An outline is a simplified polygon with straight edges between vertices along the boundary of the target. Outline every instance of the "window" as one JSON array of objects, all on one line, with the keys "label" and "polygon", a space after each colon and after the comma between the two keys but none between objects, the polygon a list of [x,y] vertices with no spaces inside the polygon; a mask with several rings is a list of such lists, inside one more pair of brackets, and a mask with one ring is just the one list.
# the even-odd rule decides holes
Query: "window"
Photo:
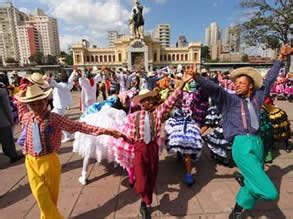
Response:
[{"label": "window", "polygon": [[107,62],[107,57],[108,56],[104,55],[104,62]]},{"label": "window", "polygon": [[196,53],[194,53],[194,61],[197,61],[198,59],[198,54]]},{"label": "window", "polygon": [[99,62],[99,59],[97,55],[95,57],[95,62]]},{"label": "window", "polygon": [[100,58],[100,62],[103,62],[103,56],[101,54]]},{"label": "window", "polygon": [[157,60],[157,53],[154,53],[154,57],[153,58],[154,60],[152,61],[156,62]]},{"label": "window", "polygon": [[109,62],[112,62],[112,56],[110,54],[108,57]]},{"label": "window", "polygon": [[118,55],[118,61],[121,62],[122,62],[122,56],[120,52]]},{"label": "window", "polygon": [[80,63],[80,55],[76,55],[76,62],[79,63]]},{"label": "window", "polygon": [[185,54],[185,61],[188,61],[188,54]]}]

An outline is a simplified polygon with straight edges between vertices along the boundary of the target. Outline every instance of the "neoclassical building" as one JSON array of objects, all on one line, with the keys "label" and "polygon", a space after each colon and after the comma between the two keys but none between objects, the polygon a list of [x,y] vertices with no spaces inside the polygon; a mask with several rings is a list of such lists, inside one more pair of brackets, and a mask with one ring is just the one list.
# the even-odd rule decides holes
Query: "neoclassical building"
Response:
[{"label": "neoclassical building", "polygon": [[171,48],[173,47],[165,48],[160,46],[160,42],[149,35],[147,35],[140,39],[135,38],[132,36],[124,36],[116,40],[113,48],[90,48],[88,43],[81,43],[72,46],[74,65],[75,67],[84,68],[90,68],[94,66],[101,68],[101,66],[106,66],[113,69],[116,69],[122,66],[128,66],[129,69],[134,70],[139,68],[143,65],[147,69],[151,70],[155,67],[159,68],[167,66],[171,67],[171,68],[180,64],[184,67],[186,67],[192,64],[200,64],[201,50],[200,52],[201,44],[199,43],[190,43],[187,47],[179,48]]}]

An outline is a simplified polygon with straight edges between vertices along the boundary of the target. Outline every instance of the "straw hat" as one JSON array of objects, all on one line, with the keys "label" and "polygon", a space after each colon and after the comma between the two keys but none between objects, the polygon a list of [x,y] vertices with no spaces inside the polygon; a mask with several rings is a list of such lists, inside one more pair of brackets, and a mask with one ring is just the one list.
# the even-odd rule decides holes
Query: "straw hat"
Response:
[{"label": "straw hat", "polygon": [[52,88],[48,89],[47,91],[43,91],[38,85],[34,84],[34,85],[27,87],[26,93],[24,97],[23,97],[16,95],[15,96],[17,100],[23,103],[28,103],[47,98],[51,93],[52,92]]},{"label": "straw hat", "polygon": [[25,78],[34,84],[38,85],[40,88],[44,89],[49,88],[49,84],[48,82],[44,80],[43,75],[37,72],[34,73],[30,75],[27,75]]},{"label": "straw hat", "polygon": [[177,73],[176,76],[180,78],[183,78],[183,74],[181,73]]},{"label": "straw hat", "polygon": [[98,72],[98,67],[97,66],[93,66],[92,71],[93,72],[95,73]]},{"label": "straw hat", "polygon": [[154,98],[158,96],[158,92],[155,90],[149,91],[151,90],[145,89],[144,89],[140,91],[138,95],[133,98],[134,105],[135,104],[137,105],[141,103],[141,101],[145,99],[145,98],[152,97]]},{"label": "straw hat", "polygon": [[152,70],[152,72],[148,72],[147,75],[147,77],[151,77],[155,76],[155,74]]},{"label": "straw hat", "polygon": [[233,81],[237,80],[235,79],[242,75],[245,75],[251,78],[254,82],[254,88],[256,89],[260,89],[262,87],[263,83],[263,79],[261,75],[255,68],[249,67],[240,67],[242,68],[238,68],[232,71],[230,77],[232,81]]},{"label": "straw hat", "polygon": [[207,69],[206,68],[202,68],[204,69],[201,69],[200,73],[203,74],[208,73]]}]

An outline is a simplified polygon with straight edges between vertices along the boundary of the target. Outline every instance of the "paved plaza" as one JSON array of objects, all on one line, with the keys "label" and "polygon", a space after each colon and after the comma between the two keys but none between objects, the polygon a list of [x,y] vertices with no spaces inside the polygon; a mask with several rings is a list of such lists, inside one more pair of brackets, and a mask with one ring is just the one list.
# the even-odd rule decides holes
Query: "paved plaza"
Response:
[{"label": "paved plaza", "polygon": [[[230,169],[216,164],[205,150],[199,162],[194,164],[197,170],[194,174],[196,182],[190,189],[183,182],[183,176],[184,170],[183,163],[179,163],[174,156],[170,156],[164,151],[160,158],[159,172],[152,210],[152,218],[157,219],[190,218],[194,219],[227,218],[235,202],[234,197],[240,187],[231,176],[235,169]],[[113,219],[140,218],[139,211],[140,201],[133,189],[129,188],[126,171],[111,164],[105,163],[101,164],[91,163],[89,181],[88,185],[82,186],[78,181],[82,165],[82,159],[79,155],[72,153],[72,142],[63,144],[59,153],[62,166],[61,186],[58,205],[65,218],[87,219],[96,218],[109,218]],[[39,218],[39,209],[31,193],[26,174],[23,160],[11,165],[1,150],[0,157],[0,219],[16,219],[20,218],[35,219]],[[289,154],[284,151],[282,144],[274,145],[282,150],[274,150],[277,157],[274,162],[266,167],[270,176],[280,192],[279,201],[273,202],[258,201],[254,211],[249,211],[245,213],[246,218],[263,218],[278,219],[293,218],[293,152]],[[73,119],[78,119],[80,115],[79,108],[79,93],[75,92],[73,105],[66,115]],[[276,104],[286,110],[293,126],[293,104],[286,101],[280,101]]]}]

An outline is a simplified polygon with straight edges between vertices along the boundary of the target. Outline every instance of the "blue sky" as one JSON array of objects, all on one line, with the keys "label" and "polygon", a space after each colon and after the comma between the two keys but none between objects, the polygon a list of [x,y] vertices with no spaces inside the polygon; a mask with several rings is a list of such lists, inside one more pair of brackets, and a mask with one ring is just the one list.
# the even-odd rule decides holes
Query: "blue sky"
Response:
[{"label": "blue sky", "polygon": [[[128,33],[128,22],[129,14],[133,4],[134,0],[40,0],[13,0],[13,5],[24,12],[30,12],[37,7],[43,9],[48,15],[58,19],[60,40],[62,49],[66,49],[71,43],[78,42],[81,38],[85,38],[101,47],[107,47],[106,35],[106,31],[112,29],[117,30],[124,33]],[[245,17],[240,7],[240,0],[140,0],[145,9],[145,30],[148,32],[152,31],[158,23],[167,23],[171,25],[171,43],[174,45],[179,35],[186,35],[188,41],[199,41],[204,42],[205,28],[212,22],[217,22],[222,29],[233,23],[239,23]]]}]

